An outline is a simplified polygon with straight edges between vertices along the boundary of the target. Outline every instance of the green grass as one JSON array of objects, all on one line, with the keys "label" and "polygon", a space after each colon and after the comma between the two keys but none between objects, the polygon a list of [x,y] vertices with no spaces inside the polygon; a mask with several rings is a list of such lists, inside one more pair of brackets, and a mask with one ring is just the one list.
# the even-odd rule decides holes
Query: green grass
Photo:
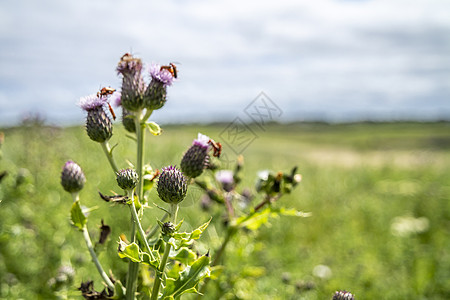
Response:
[{"label": "green grass", "polygon": [[[322,123],[272,124],[262,129],[250,126],[259,136],[243,153],[245,161],[243,186],[254,186],[256,171],[267,169],[286,171],[296,164],[304,179],[294,193],[281,199],[277,204],[312,213],[310,218],[283,217],[271,221],[271,226],[263,227],[258,233],[244,232],[234,239],[226,256],[228,283],[221,284],[224,299],[330,299],[334,291],[340,289],[350,290],[360,299],[449,299],[450,294],[450,123],[368,123],[331,125]],[[65,160],[72,159],[81,165],[87,177],[87,183],[81,194],[82,205],[99,207],[90,214],[88,225],[94,240],[98,239],[100,219],[112,227],[112,234],[100,258],[106,269],[112,268],[117,279],[124,279],[127,265],[117,258],[117,236],[122,233],[129,234],[129,212],[122,207],[109,205],[97,196],[97,192],[120,192],[99,145],[89,140],[82,127],[54,128],[36,126],[3,129],[5,136],[0,171],[7,170],[8,174],[0,185],[0,299],[51,299],[56,297],[47,282],[57,275],[59,266],[70,264],[76,269],[76,276],[68,291],[69,299],[81,299],[77,288],[82,280],[94,279],[99,290],[101,280],[89,258],[81,234],[71,227],[69,220],[71,197],[60,188],[59,177]],[[163,126],[164,133],[159,137],[147,136],[146,155],[154,168],[177,163],[199,131],[221,141],[219,137],[227,124],[212,125]],[[398,216],[426,217],[429,223],[429,230],[404,236],[395,236],[390,227]],[[192,191],[180,213],[185,219],[186,228],[196,226],[209,218],[207,213],[199,213],[198,194]],[[111,142],[117,144],[115,155],[134,161],[134,142],[122,136],[123,130],[118,126]],[[206,251],[215,249],[218,243],[214,236],[222,231],[219,218],[208,230],[200,245]],[[154,223],[160,212],[153,208],[143,220],[146,226]],[[327,266],[331,272],[325,279],[313,274],[319,265]],[[232,160],[235,155],[223,140],[224,156]],[[311,282],[315,287],[307,291],[295,289],[304,282]],[[245,274],[245,278],[237,280],[238,274]],[[120,167],[126,167],[126,163],[119,160]]]}]

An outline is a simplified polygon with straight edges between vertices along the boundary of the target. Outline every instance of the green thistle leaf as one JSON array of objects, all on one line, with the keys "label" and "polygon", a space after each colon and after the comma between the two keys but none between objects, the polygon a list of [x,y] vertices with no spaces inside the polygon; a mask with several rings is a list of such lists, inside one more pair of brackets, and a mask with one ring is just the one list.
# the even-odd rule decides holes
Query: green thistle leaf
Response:
[{"label": "green thistle leaf", "polygon": [[79,201],[75,201],[72,206],[71,211],[71,218],[73,225],[77,227],[80,231],[83,230],[83,229],[87,222],[87,218],[86,217],[83,213],[80,206],[80,202]]},{"label": "green thistle leaf", "polygon": [[184,270],[179,273],[179,277],[177,279],[167,278],[166,282],[166,286],[162,295],[162,299],[175,299],[186,293],[198,293],[196,288],[199,282],[205,278],[210,276],[210,258],[207,256],[202,256],[191,265],[186,267]]}]

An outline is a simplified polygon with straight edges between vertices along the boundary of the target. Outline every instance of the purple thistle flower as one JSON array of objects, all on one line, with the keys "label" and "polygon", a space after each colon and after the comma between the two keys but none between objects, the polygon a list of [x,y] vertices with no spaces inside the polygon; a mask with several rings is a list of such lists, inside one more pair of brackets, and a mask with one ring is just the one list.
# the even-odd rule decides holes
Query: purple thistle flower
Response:
[{"label": "purple thistle flower", "polygon": [[342,291],[336,291],[334,295],[333,296],[332,300],[355,300],[355,297],[349,292],[344,290]]},{"label": "purple thistle flower", "polygon": [[206,136],[199,133],[198,138],[194,140],[191,147],[187,150],[182,159],[180,166],[184,174],[190,178],[194,178],[199,176],[207,166],[209,162],[209,158],[208,153],[210,146],[208,143],[209,137]]},{"label": "purple thistle flower", "polygon": [[151,65],[150,71],[151,81],[144,94],[144,107],[148,109],[154,110],[159,109],[163,107],[166,101],[167,93],[167,86],[170,86],[173,82],[174,78],[172,74],[169,70],[162,68],[157,64]]},{"label": "purple thistle flower", "polygon": [[86,125],[86,130],[89,137],[94,141],[102,143],[110,139],[112,135],[112,124],[111,120],[104,110],[104,106],[108,103],[109,96],[100,96],[97,94],[93,94],[85,97],[80,98],[79,104],[81,108],[87,112]]},{"label": "purple thistle flower", "polygon": [[128,74],[136,74],[141,72],[143,65],[141,59],[133,57],[134,56],[126,52],[126,54],[122,56],[120,60],[116,69],[118,73],[123,75]]},{"label": "purple thistle flower", "polygon": [[157,187],[157,191],[159,196],[164,202],[172,204],[176,204],[180,202],[185,198],[187,191],[187,181],[183,173],[174,166],[169,166],[163,168],[158,180]]},{"label": "purple thistle flower", "polygon": [[66,191],[70,193],[76,193],[80,191],[83,187],[86,181],[85,176],[80,166],[72,161],[70,160],[65,163],[61,175],[61,184]]},{"label": "purple thistle flower", "polygon": [[143,94],[145,90],[145,83],[141,73],[142,69],[142,63],[139,58],[135,58],[127,53],[123,55],[119,63],[118,62],[117,72],[123,76],[122,80],[121,103],[124,108],[130,111],[137,111],[143,108]]},{"label": "purple thistle flower", "polygon": [[164,86],[168,86],[172,85],[174,78],[171,72],[165,69],[161,69],[161,66],[158,64],[153,64],[150,68],[150,73],[151,79],[159,82],[163,84]]},{"label": "purple thistle flower", "polygon": [[79,106],[84,110],[88,112],[88,111],[96,109],[100,107],[103,107],[107,102],[108,98],[106,97],[98,97],[98,95],[94,94],[83,97],[81,97],[79,102]]},{"label": "purple thistle flower", "polygon": [[234,175],[232,171],[230,170],[219,170],[215,175],[216,180],[220,183],[225,191],[230,192],[233,188],[234,183],[234,179],[233,177]]}]

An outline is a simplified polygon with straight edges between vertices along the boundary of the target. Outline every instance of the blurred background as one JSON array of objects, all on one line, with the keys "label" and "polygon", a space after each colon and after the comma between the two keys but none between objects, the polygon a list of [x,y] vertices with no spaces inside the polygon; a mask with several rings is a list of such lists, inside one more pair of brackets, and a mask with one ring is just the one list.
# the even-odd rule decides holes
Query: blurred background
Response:
[{"label": "blurred background", "polygon": [[265,1],[101,1],[73,0],[66,1],[42,0],[0,1],[0,125],[15,124],[28,114],[38,114],[52,124],[80,124],[83,118],[81,110],[76,105],[80,97],[96,92],[102,86],[119,87],[120,81],[114,67],[125,51],[141,57],[146,64],[178,62],[179,81],[170,93],[168,108],[156,116],[156,121],[177,122],[231,120],[261,92],[265,92],[284,112],[279,121],[306,120],[343,121],[412,119],[417,120],[449,119],[450,113],[450,3],[445,0],[416,1],[396,0],[336,0],[302,1],[295,0]]}]

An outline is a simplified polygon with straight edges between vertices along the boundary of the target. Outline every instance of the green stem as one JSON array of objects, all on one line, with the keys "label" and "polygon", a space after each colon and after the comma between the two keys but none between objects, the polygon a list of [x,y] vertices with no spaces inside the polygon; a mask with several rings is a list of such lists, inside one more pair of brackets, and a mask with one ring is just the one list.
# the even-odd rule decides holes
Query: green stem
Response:
[{"label": "green stem", "polygon": [[130,209],[134,222],[137,226],[137,227],[141,242],[143,242],[145,246],[146,250],[150,256],[151,260],[155,260],[155,259],[147,241],[145,233],[143,229],[137,213],[134,201],[131,201]]},{"label": "green stem", "polygon": [[97,257],[93,247],[92,242],[90,238],[89,233],[86,226],[84,226],[82,232],[83,232],[83,236],[91,256],[92,260],[101,276],[107,285],[109,289],[114,290],[114,285],[108,276],[103,269]]},{"label": "green stem", "polygon": [[[143,180],[142,176],[143,172],[143,164],[144,142],[144,133],[142,129],[141,121],[142,111],[140,110],[134,114],[135,121],[137,144],[136,171],[139,177],[139,181],[137,187],[137,192],[139,201],[142,201],[143,197]],[[138,263],[130,261],[128,271],[127,277],[126,298],[128,300],[133,300],[135,297],[135,293],[137,286],[137,279],[139,267]],[[134,243],[136,234],[136,223],[133,217],[132,222],[132,240]],[[131,194],[131,198],[133,202],[133,194]]]},{"label": "green stem", "polygon": [[[85,225],[82,230],[83,236],[92,259],[99,273],[107,285],[109,289],[114,290],[114,285],[103,269],[100,263],[94,250],[92,242],[86,225]],[[76,193],[72,193],[73,200],[74,202],[79,201],[79,196],[78,192]]]},{"label": "green stem", "polygon": [[112,154],[111,149],[109,145],[108,141],[104,141],[106,142],[101,143],[102,148],[104,152],[107,157],[110,164],[114,172],[118,174],[119,170]]},{"label": "green stem", "polygon": [[[159,295],[159,291],[164,273],[165,267],[167,263],[168,257],[171,249],[171,245],[167,242],[165,245],[165,250],[156,275],[152,292],[151,299],[152,300],[157,300],[157,299]],[[170,220],[174,225],[176,222],[178,210],[178,204],[171,204],[171,220]]]}]

